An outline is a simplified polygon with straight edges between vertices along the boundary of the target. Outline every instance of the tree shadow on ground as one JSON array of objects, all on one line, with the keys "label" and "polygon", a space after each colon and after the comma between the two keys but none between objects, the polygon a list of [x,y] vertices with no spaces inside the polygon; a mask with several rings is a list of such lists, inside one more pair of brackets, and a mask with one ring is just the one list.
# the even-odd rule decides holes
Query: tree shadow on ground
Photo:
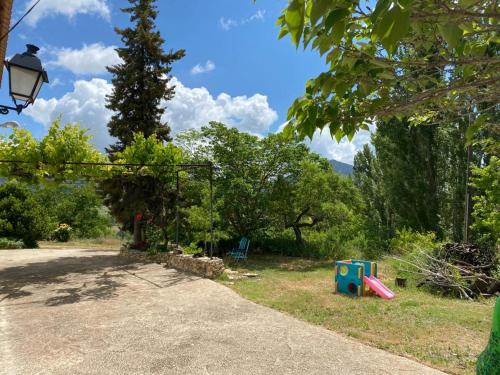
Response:
[{"label": "tree shadow on ground", "polygon": [[[126,285],[124,282],[120,281],[126,274],[138,269],[140,264],[134,263],[115,255],[96,255],[83,257],[63,257],[42,262],[31,263],[21,266],[17,266],[0,269],[0,303],[6,300],[15,300],[33,295],[37,290],[51,285],[53,292],[60,295],[52,296],[46,300],[45,304],[49,306],[57,306],[62,304],[75,303],[85,300],[99,300],[111,298],[117,296],[117,289]],[[29,290],[22,289],[29,286]]]},{"label": "tree shadow on ground", "polygon": [[[56,306],[92,300],[105,300],[118,296],[118,289],[128,286],[125,282],[126,278],[134,277],[156,288],[168,288],[179,284],[192,282],[200,278],[174,271],[168,272],[163,271],[163,267],[151,272],[150,268],[143,269],[144,263],[136,263],[115,254],[101,254],[96,255],[62,257],[40,262],[32,263],[0,269],[0,302],[16,300],[31,296],[36,297],[37,292],[40,288],[40,295],[47,300],[43,302],[48,306]],[[89,249],[86,253],[92,253]]]},{"label": "tree shadow on ground", "polygon": [[62,288],[55,290],[59,295],[47,299],[45,303],[48,306],[57,306],[59,305],[77,303],[82,301],[95,300],[104,300],[109,299],[118,295],[117,288],[127,285],[112,279],[119,278],[123,278],[124,275],[117,274],[109,275],[108,272],[104,272],[104,274],[97,276],[94,282],[85,283],[80,287],[66,288]]}]

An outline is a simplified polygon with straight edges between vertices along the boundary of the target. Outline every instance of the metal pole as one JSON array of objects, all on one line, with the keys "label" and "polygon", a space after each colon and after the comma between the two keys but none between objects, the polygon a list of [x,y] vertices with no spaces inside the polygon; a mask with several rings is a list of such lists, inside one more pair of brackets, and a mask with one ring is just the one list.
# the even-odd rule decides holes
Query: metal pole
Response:
[{"label": "metal pole", "polygon": [[210,163],[210,174],[209,178],[210,194],[210,258],[214,257],[213,256],[213,246],[214,242],[213,227],[213,165],[214,164]]},{"label": "metal pole", "polygon": [[180,191],[179,180],[179,171],[176,171],[176,232],[175,236],[176,246],[176,250],[178,250],[179,246],[179,195]]},{"label": "metal pole", "polygon": [[[464,236],[463,241],[468,244],[470,240],[470,231],[472,208],[473,203],[471,191],[469,185],[471,174],[471,166],[473,155],[472,143],[467,146],[467,158],[466,175],[465,198],[465,204],[464,227]],[[469,117],[468,121],[469,123],[468,125],[470,128],[471,124],[472,108],[470,108]]]},{"label": "metal pole", "polygon": [[467,150],[467,160],[466,179],[465,202],[465,206],[464,229],[464,242],[469,244],[470,240],[470,231],[472,208],[473,204],[472,200],[472,196],[469,185],[471,174],[471,169],[470,165],[472,162],[472,158],[473,154],[472,145],[468,145]]}]

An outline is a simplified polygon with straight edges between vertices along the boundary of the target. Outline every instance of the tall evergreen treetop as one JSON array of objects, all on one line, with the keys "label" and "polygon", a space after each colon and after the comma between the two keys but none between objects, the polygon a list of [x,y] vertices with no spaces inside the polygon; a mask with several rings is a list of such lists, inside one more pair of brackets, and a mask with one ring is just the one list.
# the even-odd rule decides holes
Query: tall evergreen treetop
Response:
[{"label": "tall evergreen treetop", "polygon": [[154,26],[158,12],[153,0],[129,0],[131,7],[122,9],[123,13],[131,13],[130,20],[134,25],[125,29],[115,28],[125,46],[117,49],[118,54],[124,62],[107,68],[114,77],[112,81],[114,88],[112,94],[107,97],[107,108],[115,112],[108,125],[109,131],[111,135],[118,138],[118,142],[110,147],[107,152],[113,153],[122,150],[133,141],[135,132],[140,132],[146,137],[155,134],[158,139],[164,141],[170,141],[170,127],[161,121],[161,117],[165,110],[160,105],[161,100],[171,100],[174,94],[174,86],[168,86],[170,79],[171,64],[185,55],[185,50],[172,51],[165,53],[162,47],[164,40]]}]

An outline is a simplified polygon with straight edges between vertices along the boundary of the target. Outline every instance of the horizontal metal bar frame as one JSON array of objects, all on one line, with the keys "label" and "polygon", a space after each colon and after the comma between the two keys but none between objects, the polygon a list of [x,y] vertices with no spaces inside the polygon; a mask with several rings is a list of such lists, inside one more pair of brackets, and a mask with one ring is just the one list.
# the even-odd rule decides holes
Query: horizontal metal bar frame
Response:
[{"label": "horizontal metal bar frame", "polygon": [[210,163],[200,164],[195,163],[191,164],[184,163],[178,164],[155,164],[123,163],[99,162],[70,162],[50,163],[42,161],[38,162],[27,161],[19,160],[4,160],[0,159],[0,163],[9,164],[32,164],[34,165],[41,164],[53,166],[62,165],[91,166],[112,166],[135,167],[162,167],[187,168],[212,168],[214,164]]}]

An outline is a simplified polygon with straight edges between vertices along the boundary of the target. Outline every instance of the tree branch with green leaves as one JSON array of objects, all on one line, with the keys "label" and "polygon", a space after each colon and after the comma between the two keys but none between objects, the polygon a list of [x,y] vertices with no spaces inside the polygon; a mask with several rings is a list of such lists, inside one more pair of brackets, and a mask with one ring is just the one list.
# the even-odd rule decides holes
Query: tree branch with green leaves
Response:
[{"label": "tree branch with green leaves", "polygon": [[338,141],[346,136],[351,139],[358,130],[365,129],[376,120],[387,120],[393,117],[431,118],[460,110],[465,107],[476,108],[480,102],[497,102],[500,95],[498,70],[500,61],[498,54],[500,19],[497,1],[453,0],[380,0],[376,1],[318,0],[291,0],[277,21],[280,31],[279,38],[290,35],[293,44],[316,51],[324,58],[329,67],[327,71],[308,81],[304,95],[294,101],[288,112],[287,133],[296,132],[301,138],[312,137],[317,129],[327,129]]}]

